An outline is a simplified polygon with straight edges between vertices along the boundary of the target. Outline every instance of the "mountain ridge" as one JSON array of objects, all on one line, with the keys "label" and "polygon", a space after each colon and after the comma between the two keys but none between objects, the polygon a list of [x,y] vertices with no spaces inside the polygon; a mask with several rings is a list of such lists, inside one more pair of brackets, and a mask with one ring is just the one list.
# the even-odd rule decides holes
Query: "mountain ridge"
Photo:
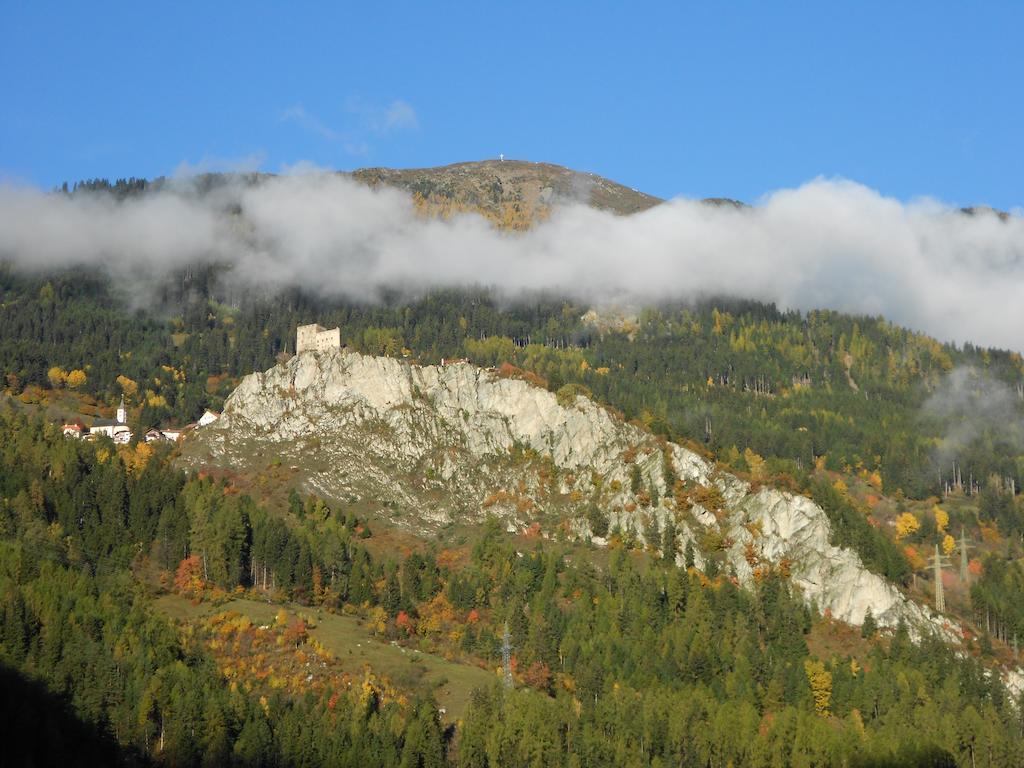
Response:
[{"label": "mountain ridge", "polygon": [[[428,215],[448,216],[458,213],[477,213],[504,228],[516,230],[526,229],[547,218],[557,204],[574,202],[619,215],[630,215],[654,208],[667,200],[592,172],[577,170],[551,162],[491,158],[493,159],[459,161],[445,165],[410,168],[370,166],[347,170],[325,170],[373,188],[388,187],[408,192],[421,212]],[[278,175],[261,171],[246,172],[209,172],[187,177],[121,178],[113,182],[99,178],[64,184],[54,190],[69,193],[107,192],[121,199],[153,191],[173,188],[185,181],[202,195],[235,179],[248,186]],[[1010,212],[979,203],[954,208],[966,217],[990,214],[1005,222],[1014,217]],[[709,206],[753,210],[757,205],[729,197],[712,196],[694,199]]]}]

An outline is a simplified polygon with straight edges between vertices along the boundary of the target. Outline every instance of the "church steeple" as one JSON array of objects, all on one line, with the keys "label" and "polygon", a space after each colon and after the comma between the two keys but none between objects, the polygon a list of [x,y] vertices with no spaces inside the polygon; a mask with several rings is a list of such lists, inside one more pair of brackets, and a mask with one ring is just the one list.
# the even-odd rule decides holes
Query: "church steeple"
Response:
[{"label": "church steeple", "polygon": [[124,395],[122,394],[118,408],[116,414],[116,418],[117,422],[122,424],[126,423],[127,419],[126,406],[125,407]]}]

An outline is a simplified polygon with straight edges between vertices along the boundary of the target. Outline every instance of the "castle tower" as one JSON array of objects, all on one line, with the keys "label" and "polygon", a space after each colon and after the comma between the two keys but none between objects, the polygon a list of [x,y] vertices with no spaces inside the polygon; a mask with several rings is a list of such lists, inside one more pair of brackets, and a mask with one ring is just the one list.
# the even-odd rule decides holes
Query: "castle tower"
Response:
[{"label": "castle tower", "polygon": [[127,422],[127,416],[125,403],[124,399],[124,395],[122,394],[119,405],[116,412],[116,422],[123,424]]},{"label": "castle tower", "polygon": [[296,334],[296,355],[305,351],[321,351],[340,348],[340,328],[326,329],[317,324],[298,326]]}]

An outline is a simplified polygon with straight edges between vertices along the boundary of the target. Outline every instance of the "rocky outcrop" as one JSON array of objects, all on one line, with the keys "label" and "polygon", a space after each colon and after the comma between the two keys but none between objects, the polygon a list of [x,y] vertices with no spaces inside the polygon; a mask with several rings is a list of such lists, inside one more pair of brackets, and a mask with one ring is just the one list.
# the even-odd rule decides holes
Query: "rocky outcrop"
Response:
[{"label": "rocky outcrop", "polygon": [[305,352],[268,371],[247,376],[227,401],[221,419],[200,431],[184,457],[189,463],[240,466],[260,461],[286,461],[308,489],[330,499],[375,499],[397,524],[421,531],[436,530],[451,522],[502,514],[513,528],[540,521],[543,530],[603,542],[594,529],[597,519],[606,519],[610,529],[641,541],[673,524],[677,532],[679,563],[688,542],[698,568],[715,556],[742,584],[751,585],[761,567],[785,568],[806,599],[839,619],[858,625],[869,608],[882,626],[893,626],[902,619],[915,628],[942,627],[940,618],[908,599],[885,579],[868,571],[854,552],[830,545],[830,520],[810,499],[770,489],[751,490],[745,482],[718,470],[691,449],[661,441],[580,395],[567,402],[534,385],[462,362],[441,366],[417,366],[395,358],[365,356],[344,350]]},{"label": "rocky outcrop", "polygon": [[732,546],[729,556],[741,581],[748,584],[753,577],[753,567],[746,556],[748,543],[757,560],[775,564],[786,561],[793,582],[810,599],[837,618],[859,625],[869,608],[881,626],[895,626],[902,617],[912,626],[920,627],[933,622],[930,611],[906,598],[885,579],[866,570],[854,551],[829,544],[830,524],[822,509],[807,498],[768,489],[763,489],[739,501],[730,517]]}]

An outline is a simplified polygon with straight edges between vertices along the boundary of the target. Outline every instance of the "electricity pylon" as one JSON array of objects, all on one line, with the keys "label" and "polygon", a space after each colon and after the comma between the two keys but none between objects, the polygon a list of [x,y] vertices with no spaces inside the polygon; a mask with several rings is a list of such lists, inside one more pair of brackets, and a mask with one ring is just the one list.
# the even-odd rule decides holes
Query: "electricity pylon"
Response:
[{"label": "electricity pylon", "polygon": [[960,579],[962,583],[967,583],[969,578],[968,557],[968,549],[973,546],[966,537],[963,525],[961,531],[961,536],[958,544],[960,559]]},{"label": "electricity pylon", "polygon": [[511,652],[513,647],[510,641],[510,634],[507,620],[504,625],[502,652],[504,680],[504,684],[507,689],[512,689],[514,684],[511,667]]},{"label": "electricity pylon", "polygon": [[932,560],[933,576],[935,584],[935,609],[941,613],[945,611],[945,605],[944,590],[942,582],[942,568],[949,565],[948,558],[940,554],[939,545],[936,544]]}]

